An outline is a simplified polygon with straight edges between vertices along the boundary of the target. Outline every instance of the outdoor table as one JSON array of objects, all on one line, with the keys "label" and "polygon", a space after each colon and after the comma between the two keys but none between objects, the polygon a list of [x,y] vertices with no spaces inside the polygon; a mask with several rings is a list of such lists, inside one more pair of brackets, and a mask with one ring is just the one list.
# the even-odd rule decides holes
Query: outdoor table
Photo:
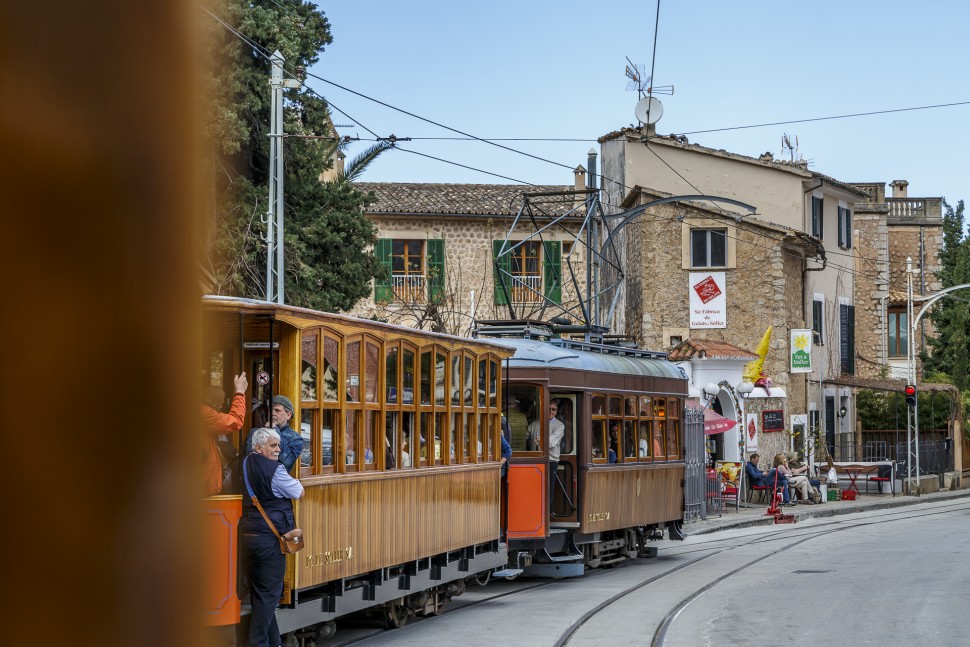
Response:
[{"label": "outdoor table", "polygon": [[836,470],[844,472],[850,482],[849,489],[854,490],[857,494],[861,495],[857,482],[858,477],[863,474],[868,474],[878,470],[880,465],[856,465],[851,464],[847,465],[836,465]]}]

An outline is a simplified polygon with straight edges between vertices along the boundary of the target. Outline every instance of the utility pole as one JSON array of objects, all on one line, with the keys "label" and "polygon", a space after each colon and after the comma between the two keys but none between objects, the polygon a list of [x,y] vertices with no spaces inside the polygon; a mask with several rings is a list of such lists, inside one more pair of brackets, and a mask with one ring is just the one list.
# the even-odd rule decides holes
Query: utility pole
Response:
[{"label": "utility pole", "polygon": [[277,49],[271,57],[271,99],[268,204],[266,219],[267,232],[265,240],[267,244],[266,301],[284,304],[284,247],[283,243],[284,183],[283,150],[284,124],[283,115],[283,89],[300,87],[301,83],[295,79],[285,79],[283,73],[284,58]]},{"label": "utility pole", "polygon": [[[913,463],[915,459],[916,487],[916,495],[920,495],[919,449],[918,388],[917,390],[915,407],[907,407],[907,478],[911,495],[914,468]],[[920,273],[920,269],[913,269],[911,256],[906,258],[907,290],[907,317],[909,337],[907,345],[908,349],[907,355],[909,384],[916,385],[915,343],[916,323],[914,317],[913,290],[913,275]]]}]

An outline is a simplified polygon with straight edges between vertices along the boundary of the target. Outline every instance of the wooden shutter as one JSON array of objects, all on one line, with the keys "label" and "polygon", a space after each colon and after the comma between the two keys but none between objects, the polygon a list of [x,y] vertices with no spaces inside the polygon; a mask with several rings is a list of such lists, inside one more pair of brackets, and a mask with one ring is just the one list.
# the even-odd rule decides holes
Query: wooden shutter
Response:
[{"label": "wooden shutter", "polygon": [[846,248],[845,233],[845,209],[839,206],[838,211],[838,243],[839,247]]},{"label": "wooden shutter", "polygon": [[426,241],[427,248],[426,253],[426,269],[428,280],[428,295],[429,301],[433,303],[440,302],[443,296],[444,276],[444,241],[441,239],[430,239]]},{"label": "wooden shutter", "polygon": [[393,293],[391,280],[392,256],[392,239],[383,238],[376,241],[374,249],[375,256],[385,269],[385,273],[383,277],[375,279],[374,286],[374,302],[389,302],[393,300]]},{"label": "wooden shutter", "polygon": [[[508,305],[507,292],[502,290],[503,281],[505,286],[506,290],[511,290],[511,280],[508,273],[511,271],[511,263],[509,254],[507,253],[500,258],[499,253],[503,244],[502,240],[493,240],[493,257],[494,299],[496,305]],[[499,274],[500,271],[504,273],[501,280]]]},{"label": "wooden shutter", "polygon": [[856,354],[855,345],[855,340],[854,305],[849,306],[847,306],[848,336],[848,347],[849,351],[847,359],[848,360],[847,365],[848,369],[844,372],[854,376],[855,354]]},{"label": "wooden shutter", "polygon": [[561,245],[561,241],[543,241],[543,293],[546,298],[557,304],[561,304],[562,290],[561,261],[562,256]]},{"label": "wooden shutter", "polygon": [[817,335],[817,343],[821,345],[825,343],[822,337],[823,315],[823,302],[818,300],[813,300],[813,329]]},{"label": "wooden shutter", "polygon": [[854,356],[855,352],[854,335],[854,306],[842,304],[840,307],[840,343],[841,369],[842,373],[850,375],[854,373]]},{"label": "wooden shutter", "polygon": [[851,249],[852,245],[852,231],[853,227],[852,220],[852,211],[848,207],[845,211],[845,219],[846,231],[845,236],[846,240],[845,244],[847,249]]}]

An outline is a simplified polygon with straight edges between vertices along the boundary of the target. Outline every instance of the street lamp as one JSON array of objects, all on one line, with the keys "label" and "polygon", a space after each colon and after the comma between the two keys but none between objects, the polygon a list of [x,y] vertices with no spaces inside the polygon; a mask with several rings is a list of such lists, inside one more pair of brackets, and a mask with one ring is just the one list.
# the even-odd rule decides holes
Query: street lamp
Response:
[{"label": "street lamp", "polygon": [[838,413],[839,418],[841,419],[845,417],[847,413],[847,409],[845,405],[842,405],[839,410]]},{"label": "street lamp", "polygon": [[703,391],[706,397],[705,406],[705,410],[713,401],[713,400],[720,390],[720,388],[716,383],[710,382],[704,386]]}]

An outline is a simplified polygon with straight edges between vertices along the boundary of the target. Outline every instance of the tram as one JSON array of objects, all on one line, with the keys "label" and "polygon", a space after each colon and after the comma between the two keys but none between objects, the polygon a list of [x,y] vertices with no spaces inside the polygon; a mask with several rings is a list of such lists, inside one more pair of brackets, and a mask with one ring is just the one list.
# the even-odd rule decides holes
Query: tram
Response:
[{"label": "tram", "polygon": [[[233,376],[245,370],[251,384],[246,400],[268,408],[273,395],[285,395],[296,408],[290,426],[303,437],[303,452],[294,471],[306,490],[295,506],[296,522],[304,530],[305,550],[287,557],[284,594],[277,620],[286,645],[296,645],[301,637],[326,638],[335,631],[334,618],[366,609],[381,615],[389,627],[400,626],[415,614],[438,614],[449,597],[462,593],[467,577],[503,568],[508,558],[501,537],[500,367],[512,350],[498,342],[454,337],[265,302],[223,297],[204,297],[203,381],[232,393]],[[205,615],[218,643],[231,644],[245,631],[246,615],[240,604],[237,533],[242,495],[226,490],[204,501],[209,555]],[[243,429],[227,442],[240,451],[252,426],[250,411]]]},{"label": "tram", "polygon": [[[687,376],[661,353],[637,349],[626,343],[601,343],[573,340],[562,336],[552,324],[530,321],[479,322],[476,338],[497,340],[515,349],[503,366],[505,384],[503,410],[513,452],[508,477],[507,505],[503,513],[511,566],[524,567],[526,575],[560,577],[581,575],[584,570],[639,556],[654,556],[657,550],[648,543],[662,538],[665,531],[671,539],[683,539],[685,465],[682,421],[688,386]],[[550,407],[556,404],[556,418],[565,428],[556,464],[549,461]]]}]

